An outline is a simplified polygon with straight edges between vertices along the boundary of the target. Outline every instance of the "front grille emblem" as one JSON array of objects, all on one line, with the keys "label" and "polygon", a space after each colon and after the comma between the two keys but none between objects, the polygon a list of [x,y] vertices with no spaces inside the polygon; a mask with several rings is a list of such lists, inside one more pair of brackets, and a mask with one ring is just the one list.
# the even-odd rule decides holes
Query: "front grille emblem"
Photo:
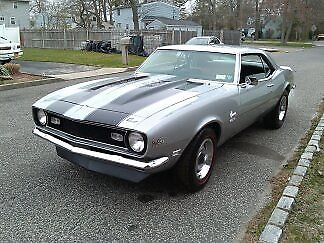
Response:
[{"label": "front grille emblem", "polygon": [[60,121],[61,122],[59,118],[53,117],[51,117],[51,123],[55,125],[60,125]]}]

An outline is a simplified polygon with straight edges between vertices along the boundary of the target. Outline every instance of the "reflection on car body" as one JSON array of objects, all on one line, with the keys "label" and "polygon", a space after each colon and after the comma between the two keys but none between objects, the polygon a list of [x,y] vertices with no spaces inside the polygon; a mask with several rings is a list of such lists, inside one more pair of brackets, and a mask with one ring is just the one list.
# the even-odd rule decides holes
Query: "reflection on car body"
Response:
[{"label": "reflection on car body", "polygon": [[266,126],[272,128],[280,128],[285,120],[288,104],[288,96],[293,86],[293,71],[288,67],[280,67],[262,50],[241,47],[181,45],[158,48],[138,69],[134,74],[127,78],[111,78],[92,81],[71,86],[48,95],[33,104],[33,114],[36,126],[34,130],[35,134],[55,144],[58,155],[85,168],[132,181],[138,182],[155,173],[174,168],[179,182],[183,183],[190,191],[200,190],[208,181],[215,163],[217,147],[242,130],[262,118]]}]

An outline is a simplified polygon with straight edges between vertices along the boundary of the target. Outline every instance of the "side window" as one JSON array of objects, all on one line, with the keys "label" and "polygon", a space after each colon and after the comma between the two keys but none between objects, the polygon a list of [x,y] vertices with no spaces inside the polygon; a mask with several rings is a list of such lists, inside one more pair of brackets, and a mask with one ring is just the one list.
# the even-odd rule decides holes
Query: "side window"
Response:
[{"label": "side window", "polygon": [[266,78],[270,76],[274,71],[274,68],[270,65],[272,64],[268,64],[268,62],[267,62],[265,57],[263,56],[261,56],[265,72],[265,76]]},{"label": "side window", "polygon": [[256,54],[249,54],[247,55],[242,55],[241,62],[241,66],[240,83],[244,83],[247,76],[248,77],[254,77],[259,80],[265,78],[266,76],[266,72],[264,67],[264,63],[260,56]]}]

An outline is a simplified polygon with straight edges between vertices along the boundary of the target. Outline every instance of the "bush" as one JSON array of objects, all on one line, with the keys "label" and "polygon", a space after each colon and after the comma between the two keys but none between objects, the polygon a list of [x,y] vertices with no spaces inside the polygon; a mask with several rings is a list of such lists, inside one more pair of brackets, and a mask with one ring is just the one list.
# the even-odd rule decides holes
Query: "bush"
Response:
[{"label": "bush", "polygon": [[20,65],[19,64],[11,63],[7,63],[3,65],[9,72],[11,75],[19,73],[20,69]]},{"label": "bush", "polygon": [[1,76],[5,77],[10,76],[10,72],[9,71],[4,65],[0,65],[0,76]]}]

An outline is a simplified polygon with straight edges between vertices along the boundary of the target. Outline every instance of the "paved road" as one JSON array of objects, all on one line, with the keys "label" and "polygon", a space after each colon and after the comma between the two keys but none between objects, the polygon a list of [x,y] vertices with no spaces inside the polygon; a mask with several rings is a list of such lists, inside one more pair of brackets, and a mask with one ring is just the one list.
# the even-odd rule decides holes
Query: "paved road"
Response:
[{"label": "paved road", "polygon": [[53,75],[64,74],[80,72],[90,71],[98,69],[97,67],[84,65],[70,64],[63,63],[47,62],[24,61],[21,60],[14,60],[13,62],[17,63],[21,65],[21,71],[23,72],[32,74],[37,75],[51,76]]},{"label": "paved road", "polygon": [[134,184],[81,169],[57,157],[53,146],[31,135],[33,124],[29,108],[33,102],[47,93],[68,85],[68,83],[60,83],[0,92],[1,115],[0,126],[0,240],[23,241],[58,240],[62,241],[85,240],[146,240],[150,241],[165,240],[229,242],[239,240],[246,224],[269,197],[269,179],[279,171],[281,165],[297,145],[299,139],[306,131],[321,99],[324,95],[324,48],[316,48],[287,54],[274,54],[280,64],[290,65],[297,70],[296,75],[297,88],[290,99],[290,107],[286,122],[282,129],[274,131],[265,130],[258,125],[254,125],[233,138],[220,148],[218,154],[218,162],[209,184],[204,190],[195,194],[186,194],[180,191],[171,183],[167,174],[157,175],[139,184]]}]

